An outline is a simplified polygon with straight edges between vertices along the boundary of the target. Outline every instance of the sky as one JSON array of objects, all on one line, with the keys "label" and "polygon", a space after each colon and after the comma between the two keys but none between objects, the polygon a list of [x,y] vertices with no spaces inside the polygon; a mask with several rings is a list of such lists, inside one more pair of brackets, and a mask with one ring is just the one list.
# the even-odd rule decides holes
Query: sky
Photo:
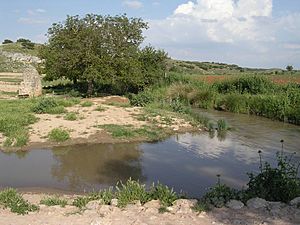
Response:
[{"label": "sky", "polygon": [[7,39],[15,40],[21,37],[30,39],[36,42],[43,43],[47,42],[46,32],[52,23],[64,21],[67,15],[84,15],[90,13],[106,15],[126,14],[131,17],[140,17],[149,23],[150,28],[144,32],[146,37],[144,45],[150,44],[156,48],[163,49],[173,58],[184,60],[220,62],[236,64],[246,67],[275,68],[284,68],[289,64],[300,70],[300,0],[165,0],[42,0],[0,0],[0,41]]}]

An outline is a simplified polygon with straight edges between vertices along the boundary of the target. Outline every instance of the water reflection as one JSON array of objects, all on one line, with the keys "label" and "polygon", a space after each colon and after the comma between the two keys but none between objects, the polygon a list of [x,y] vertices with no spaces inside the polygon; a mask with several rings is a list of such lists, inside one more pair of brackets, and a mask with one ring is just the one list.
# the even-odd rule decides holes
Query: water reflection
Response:
[{"label": "water reflection", "polygon": [[73,190],[92,189],[101,186],[101,187],[115,185],[117,181],[124,181],[130,178],[137,180],[143,181],[147,178],[142,173],[142,166],[140,161],[142,152],[138,148],[138,144],[114,144],[107,144],[103,145],[83,145],[66,147],[62,147],[53,149],[54,157],[56,163],[52,165],[51,172],[52,176],[59,181],[65,181],[68,183],[69,189]]}]

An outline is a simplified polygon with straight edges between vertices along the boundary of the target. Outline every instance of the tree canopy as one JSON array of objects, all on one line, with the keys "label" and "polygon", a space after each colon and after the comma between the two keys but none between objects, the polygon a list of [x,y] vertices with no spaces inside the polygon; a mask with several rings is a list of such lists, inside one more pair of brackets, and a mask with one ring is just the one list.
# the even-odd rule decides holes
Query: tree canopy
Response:
[{"label": "tree canopy", "polygon": [[72,80],[76,85],[77,81],[88,83],[87,93],[91,95],[96,87],[113,93],[122,94],[128,92],[136,92],[142,89],[147,85],[152,84],[158,79],[163,77],[167,55],[163,50],[156,50],[152,47],[148,46],[143,49],[140,46],[144,40],[143,31],[149,27],[141,18],[129,18],[125,15],[117,16],[105,16],[89,14],[82,18],[78,16],[68,16],[64,22],[56,23],[48,30],[48,43],[41,50],[40,55],[45,61],[45,67],[46,79],[51,80],[63,77]]}]

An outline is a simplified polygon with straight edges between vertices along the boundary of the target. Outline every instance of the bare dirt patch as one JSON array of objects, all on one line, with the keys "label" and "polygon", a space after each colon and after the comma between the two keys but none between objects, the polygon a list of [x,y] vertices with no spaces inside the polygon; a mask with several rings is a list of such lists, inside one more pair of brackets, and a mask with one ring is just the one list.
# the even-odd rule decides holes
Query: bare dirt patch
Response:
[{"label": "bare dirt patch", "polygon": [[[66,145],[90,142],[88,143],[108,143],[123,142],[128,140],[115,139],[102,128],[98,127],[102,125],[129,125],[135,128],[139,128],[145,125],[152,125],[151,122],[138,120],[137,115],[143,114],[143,109],[139,107],[122,107],[111,105],[107,105],[107,103],[128,103],[128,99],[116,96],[111,96],[109,97],[97,98],[82,100],[82,103],[88,101],[92,102],[92,106],[84,107],[80,104],[66,108],[69,113],[75,113],[77,118],[76,120],[72,121],[67,120],[64,114],[58,115],[52,115],[46,114],[36,115],[39,120],[30,127],[30,146],[43,144],[43,146],[59,144]],[[70,133],[71,140],[64,143],[49,143],[47,136],[53,128],[61,128],[69,131]],[[162,125],[163,128],[167,127],[175,131],[190,129],[192,129],[191,125],[183,120],[179,119],[174,119],[174,123],[168,125]],[[139,138],[137,141],[141,141]]]}]

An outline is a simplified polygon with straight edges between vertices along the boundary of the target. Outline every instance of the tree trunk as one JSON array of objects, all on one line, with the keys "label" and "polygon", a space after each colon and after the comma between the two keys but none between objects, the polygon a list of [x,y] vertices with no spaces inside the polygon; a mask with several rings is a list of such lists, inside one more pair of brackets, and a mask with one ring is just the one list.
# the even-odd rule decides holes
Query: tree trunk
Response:
[{"label": "tree trunk", "polygon": [[94,89],[94,84],[93,80],[88,80],[88,88],[87,93],[88,97],[91,97],[93,93]]}]

